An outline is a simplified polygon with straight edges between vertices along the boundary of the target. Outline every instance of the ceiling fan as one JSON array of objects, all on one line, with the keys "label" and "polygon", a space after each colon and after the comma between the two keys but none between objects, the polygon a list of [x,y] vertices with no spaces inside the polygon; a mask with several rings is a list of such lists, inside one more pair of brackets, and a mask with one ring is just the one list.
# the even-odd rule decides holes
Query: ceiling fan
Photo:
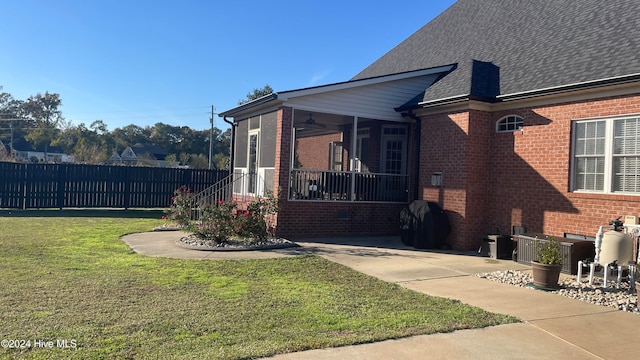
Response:
[{"label": "ceiling fan", "polygon": [[322,128],[326,128],[326,125],[318,123],[312,118],[312,114],[310,113],[309,112],[309,117],[305,122],[306,124],[310,126],[314,126]]}]

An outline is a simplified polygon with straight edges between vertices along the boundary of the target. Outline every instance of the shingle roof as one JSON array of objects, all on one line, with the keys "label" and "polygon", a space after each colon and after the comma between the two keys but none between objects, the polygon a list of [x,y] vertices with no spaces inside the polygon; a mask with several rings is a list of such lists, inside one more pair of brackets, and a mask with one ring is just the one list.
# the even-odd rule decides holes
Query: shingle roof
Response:
[{"label": "shingle roof", "polygon": [[590,0],[570,1],[548,0],[459,0],[448,9],[354,77],[354,80],[454,63],[458,64],[457,69],[426,90],[423,101],[428,101],[470,94],[483,97],[492,93],[506,95],[640,73],[640,18],[637,14],[639,6],[638,0]]},{"label": "shingle roof", "polygon": [[137,143],[133,145],[131,145],[131,148],[138,154],[147,153],[151,154],[155,156],[164,156],[168,154],[168,152],[163,148],[157,145],[153,144],[147,144]]},{"label": "shingle roof", "polygon": [[[40,144],[36,146],[29,142],[24,139],[16,138],[13,142],[13,146],[14,150],[19,151],[30,151],[43,152],[45,151],[45,144]],[[49,154],[55,154],[53,153],[63,154],[64,152],[61,146],[57,146],[47,145],[46,149]]]}]

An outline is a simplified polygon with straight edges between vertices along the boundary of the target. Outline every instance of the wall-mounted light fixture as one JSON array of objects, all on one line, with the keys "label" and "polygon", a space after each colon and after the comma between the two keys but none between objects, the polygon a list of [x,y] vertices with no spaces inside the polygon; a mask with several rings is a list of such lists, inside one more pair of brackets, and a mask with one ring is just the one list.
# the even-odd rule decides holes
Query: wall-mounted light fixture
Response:
[{"label": "wall-mounted light fixture", "polygon": [[443,172],[434,172],[431,177],[431,185],[436,187],[440,187],[442,186],[443,176]]}]

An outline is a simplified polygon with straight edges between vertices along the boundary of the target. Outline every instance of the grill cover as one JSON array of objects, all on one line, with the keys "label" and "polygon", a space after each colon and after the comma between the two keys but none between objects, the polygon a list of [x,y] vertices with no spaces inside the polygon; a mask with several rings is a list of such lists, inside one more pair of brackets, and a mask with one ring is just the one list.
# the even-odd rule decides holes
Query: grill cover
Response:
[{"label": "grill cover", "polygon": [[412,246],[419,249],[439,249],[450,248],[446,242],[451,229],[450,223],[446,214],[438,204],[424,200],[415,200],[400,211],[400,228],[401,240],[405,245]]}]

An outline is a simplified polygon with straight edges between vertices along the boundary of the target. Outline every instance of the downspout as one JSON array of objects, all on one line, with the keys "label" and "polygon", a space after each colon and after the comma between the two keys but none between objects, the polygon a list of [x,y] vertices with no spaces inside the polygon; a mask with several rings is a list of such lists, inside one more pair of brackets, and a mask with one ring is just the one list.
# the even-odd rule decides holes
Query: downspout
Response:
[{"label": "downspout", "polygon": [[230,150],[230,158],[229,171],[229,175],[233,175],[234,171],[235,151],[234,152],[235,146],[235,133],[237,125],[235,122],[227,120],[227,116],[223,116],[223,121],[230,125],[232,131],[231,135]]},{"label": "downspout", "polygon": [[414,199],[418,199],[419,190],[420,158],[420,152],[421,130],[421,118],[415,115],[411,109],[407,112],[402,114],[402,116],[411,118],[416,121],[416,129],[414,138],[415,154],[415,162],[414,185]]}]

